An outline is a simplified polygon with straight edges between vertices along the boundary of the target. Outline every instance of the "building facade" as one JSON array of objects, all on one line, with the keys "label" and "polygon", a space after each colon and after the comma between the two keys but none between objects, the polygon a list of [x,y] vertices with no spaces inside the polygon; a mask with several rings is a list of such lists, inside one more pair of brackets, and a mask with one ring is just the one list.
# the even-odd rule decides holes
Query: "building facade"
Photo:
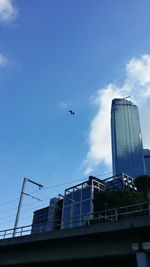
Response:
[{"label": "building facade", "polygon": [[104,190],[113,191],[124,190],[137,191],[137,188],[134,183],[134,179],[133,178],[129,176],[124,173],[121,173],[115,176],[110,177],[103,180],[106,189]]},{"label": "building facade", "polygon": [[62,212],[62,208],[63,200],[62,200],[58,198],[54,197],[55,198],[50,199],[50,203],[48,213],[47,225],[47,229],[45,230],[49,231],[53,230],[57,230],[61,228],[61,222]]},{"label": "building facade", "polygon": [[57,230],[61,228],[62,207],[62,202],[64,202],[60,199],[55,197],[51,199],[50,198],[50,202],[49,206],[46,207],[35,211],[33,217],[32,227],[31,234],[41,233],[44,232],[48,231]]},{"label": "building facade", "polygon": [[125,173],[134,178],[140,175],[146,174],[145,164],[144,160],[143,147],[141,131],[140,124],[139,115],[137,106],[130,101],[123,99],[112,99],[111,116],[111,133],[112,153],[113,175],[117,175],[119,173]]},{"label": "building facade", "polygon": [[50,200],[49,206],[39,210],[36,210],[34,213],[32,228],[31,234],[34,234],[49,231],[62,229],[69,228],[78,227],[86,225],[89,221],[93,219],[95,215],[95,209],[93,200],[95,199],[97,192],[110,191],[114,191],[126,189],[133,191],[137,190],[134,184],[134,179],[127,175],[123,173],[119,174],[120,175],[110,177],[106,179],[102,180],[98,178],[90,175],[88,180],[82,183],[78,184],[66,189],[63,195],[60,196],[63,198],[57,198],[55,197]]},{"label": "building facade", "polygon": [[144,149],[144,158],[145,162],[146,174],[149,175],[150,175],[150,149]]},{"label": "building facade", "polygon": [[32,227],[31,234],[35,234],[45,232],[47,228],[48,215],[49,207],[49,206],[35,211],[33,217]]},{"label": "building facade", "polygon": [[99,179],[95,177],[91,176],[90,176],[88,181],[79,184],[69,188],[65,190],[63,205],[62,215],[62,219],[61,228],[71,228],[73,227],[85,225],[87,220],[92,219],[93,207],[93,202],[94,194],[98,191],[103,191],[105,190],[105,186],[103,182]]}]

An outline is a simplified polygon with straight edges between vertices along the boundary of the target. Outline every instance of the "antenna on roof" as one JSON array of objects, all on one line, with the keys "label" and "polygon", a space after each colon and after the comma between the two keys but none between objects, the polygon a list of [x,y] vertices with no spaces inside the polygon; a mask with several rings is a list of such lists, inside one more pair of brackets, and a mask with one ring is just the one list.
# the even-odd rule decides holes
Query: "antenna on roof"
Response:
[{"label": "antenna on roof", "polygon": [[129,96],[125,97],[121,99],[126,99],[131,97]]}]

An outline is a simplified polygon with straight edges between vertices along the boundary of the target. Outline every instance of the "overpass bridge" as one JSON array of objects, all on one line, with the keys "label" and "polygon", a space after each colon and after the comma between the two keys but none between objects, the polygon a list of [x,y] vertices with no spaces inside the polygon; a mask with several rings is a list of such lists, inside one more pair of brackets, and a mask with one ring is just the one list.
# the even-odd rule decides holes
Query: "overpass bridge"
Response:
[{"label": "overpass bridge", "polygon": [[150,216],[148,211],[147,215],[135,216],[130,212],[130,216],[125,219],[110,221],[102,221],[80,227],[52,231],[36,234],[27,234],[27,227],[21,227],[20,230],[21,235],[24,231],[24,235],[11,238],[7,235],[9,230],[5,230],[2,237],[4,238],[0,240],[0,266],[29,266],[30,263],[34,266],[40,265],[44,266],[48,266],[51,264],[57,266],[64,263],[67,267],[73,263],[85,266],[106,266],[111,266],[146,267],[150,267]]},{"label": "overpass bridge", "polygon": [[[28,235],[0,240],[0,266],[26,266],[30,264],[34,265],[49,265],[50,263],[56,265],[64,263],[68,266],[74,262],[86,265],[94,262],[95,266],[101,265],[102,266],[127,266],[131,266],[146,267],[150,266],[150,215],[128,219],[124,219],[116,222],[102,223],[96,223],[92,225],[87,225],[87,226],[48,232],[32,235]],[[97,261],[98,265],[95,265]]]}]

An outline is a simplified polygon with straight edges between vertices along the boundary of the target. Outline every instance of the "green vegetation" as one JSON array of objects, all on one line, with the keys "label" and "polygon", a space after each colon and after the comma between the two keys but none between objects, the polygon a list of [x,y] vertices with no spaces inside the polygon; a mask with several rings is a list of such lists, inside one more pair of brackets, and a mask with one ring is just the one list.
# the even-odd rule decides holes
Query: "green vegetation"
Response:
[{"label": "green vegetation", "polygon": [[120,191],[115,191],[111,192],[107,191],[101,192],[97,192],[93,201],[94,203],[94,210],[95,212],[102,211],[106,209],[118,208],[119,207],[135,204],[146,202],[145,198],[144,198],[142,193],[138,192],[135,192],[127,190],[118,190]]},{"label": "green vegetation", "polygon": [[[95,215],[93,220],[90,221],[90,223],[100,222],[104,222],[108,220],[116,220],[116,216],[120,218],[128,218],[129,216],[137,216],[146,215],[147,211],[142,209],[147,209],[147,202],[149,198],[150,194],[147,193],[150,192],[150,176],[146,175],[141,175],[143,176],[138,176],[134,181],[135,186],[137,187],[137,191],[132,191],[128,189],[124,190],[112,191],[96,192],[93,200],[94,208]],[[136,204],[140,204],[141,203],[146,203],[141,205],[137,205]],[[123,208],[120,208],[125,206],[129,206],[127,207]],[[132,215],[130,215],[130,212],[133,212]],[[117,211],[112,209],[115,209],[118,208]],[[130,206],[131,205],[136,205],[131,207]]]}]

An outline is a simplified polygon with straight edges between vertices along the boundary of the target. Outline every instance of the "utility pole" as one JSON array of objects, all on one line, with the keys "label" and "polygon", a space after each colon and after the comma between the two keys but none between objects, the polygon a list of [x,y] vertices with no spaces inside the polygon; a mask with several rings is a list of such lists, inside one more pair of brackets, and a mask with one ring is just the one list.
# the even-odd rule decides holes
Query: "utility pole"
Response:
[{"label": "utility pole", "polygon": [[39,189],[44,186],[40,184],[36,182],[35,182],[28,178],[24,178],[21,192],[20,196],[19,201],[17,212],[14,226],[13,237],[17,236],[16,235],[16,232],[17,228],[20,215],[21,208],[23,199],[23,195],[27,195],[30,196],[29,194],[25,193],[25,186],[27,181],[32,183],[40,187],[39,188]]}]

